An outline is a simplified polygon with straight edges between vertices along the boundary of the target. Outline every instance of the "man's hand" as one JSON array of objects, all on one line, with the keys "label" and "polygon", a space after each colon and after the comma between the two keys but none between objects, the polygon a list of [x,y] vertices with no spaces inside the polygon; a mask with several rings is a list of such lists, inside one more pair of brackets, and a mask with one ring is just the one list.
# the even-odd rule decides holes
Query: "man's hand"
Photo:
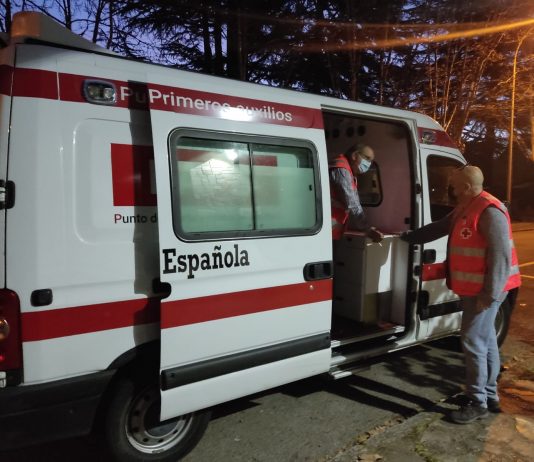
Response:
[{"label": "man's hand", "polygon": [[410,242],[410,237],[411,231],[404,231],[399,234],[400,239],[405,242]]},{"label": "man's hand", "polygon": [[384,237],[383,233],[373,227],[372,227],[366,232],[366,236],[370,238],[373,242],[378,243],[382,241]]}]

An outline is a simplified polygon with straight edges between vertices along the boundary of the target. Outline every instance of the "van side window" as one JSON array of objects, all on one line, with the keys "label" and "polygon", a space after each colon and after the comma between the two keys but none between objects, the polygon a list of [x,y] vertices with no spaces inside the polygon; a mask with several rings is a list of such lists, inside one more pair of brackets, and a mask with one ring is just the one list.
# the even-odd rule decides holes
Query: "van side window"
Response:
[{"label": "van side window", "polygon": [[427,160],[428,181],[429,189],[430,210],[432,221],[437,221],[452,211],[455,205],[454,198],[450,196],[449,190],[450,178],[451,174],[454,170],[463,166],[463,164],[453,159],[435,156],[429,156]]},{"label": "van side window", "polygon": [[358,175],[358,194],[362,205],[367,206],[378,206],[382,201],[382,188],[381,184],[378,164],[374,161],[370,168],[366,173]]},{"label": "van side window", "polygon": [[199,138],[192,136],[184,136],[183,131],[179,131],[170,137],[171,168],[173,187],[173,218],[176,233],[188,239],[197,239],[286,234],[305,234],[315,232],[320,226],[319,214],[316,209],[317,199],[317,170],[311,148],[298,146],[257,143],[235,137],[231,139]]}]

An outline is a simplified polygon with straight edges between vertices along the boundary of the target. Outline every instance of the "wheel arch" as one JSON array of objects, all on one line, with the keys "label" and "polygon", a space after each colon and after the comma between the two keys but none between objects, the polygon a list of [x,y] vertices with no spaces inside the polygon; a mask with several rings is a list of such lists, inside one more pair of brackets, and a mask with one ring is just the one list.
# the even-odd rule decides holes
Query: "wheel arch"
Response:
[{"label": "wheel arch", "polygon": [[114,371],[113,375],[100,399],[93,423],[92,430],[93,433],[99,433],[103,422],[105,411],[110,401],[111,395],[116,383],[123,378],[127,376],[134,377],[139,374],[153,374],[156,378],[159,373],[160,340],[154,340],[149,342],[139,345],[123,353],[110,363],[106,370]]}]

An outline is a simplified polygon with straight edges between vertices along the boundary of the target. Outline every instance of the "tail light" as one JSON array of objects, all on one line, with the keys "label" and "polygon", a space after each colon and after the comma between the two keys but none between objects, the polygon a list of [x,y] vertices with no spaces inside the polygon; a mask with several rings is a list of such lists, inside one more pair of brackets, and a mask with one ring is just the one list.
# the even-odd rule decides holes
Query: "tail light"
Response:
[{"label": "tail light", "polygon": [[0,289],[0,371],[4,371],[22,368],[22,350],[20,330],[20,305],[18,297],[15,292],[5,289]]}]

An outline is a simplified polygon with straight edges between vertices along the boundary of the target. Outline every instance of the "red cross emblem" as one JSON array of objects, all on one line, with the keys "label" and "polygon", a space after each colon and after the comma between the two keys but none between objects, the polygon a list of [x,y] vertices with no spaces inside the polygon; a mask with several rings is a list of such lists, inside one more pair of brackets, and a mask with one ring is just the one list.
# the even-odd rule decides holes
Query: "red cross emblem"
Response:
[{"label": "red cross emblem", "polygon": [[462,229],[460,233],[462,238],[464,239],[468,239],[472,236],[472,232],[470,228],[464,227]]}]

